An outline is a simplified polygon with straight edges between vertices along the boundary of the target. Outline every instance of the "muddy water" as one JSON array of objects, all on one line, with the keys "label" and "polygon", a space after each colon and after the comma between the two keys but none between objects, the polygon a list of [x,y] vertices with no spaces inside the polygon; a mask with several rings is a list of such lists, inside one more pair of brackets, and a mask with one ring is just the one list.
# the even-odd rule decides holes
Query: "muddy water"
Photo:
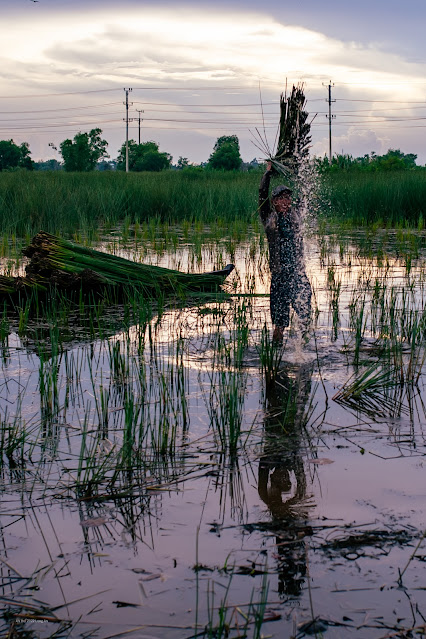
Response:
[{"label": "muddy water", "polygon": [[[160,319],[155,313],[148,326],[132,324],[122,309],[106,309],[89,337],[72,321],[58,349],[53,345],[62,326],[30,326],[18,336],[11,317],[11,333],[2,347],[1,416],[5,436],[1,488],[1,605],[6,615],[0,632],[5,637],[12,627],[17,636],[113,637],[117,636],[173,638],[242,636],[360,638],[404,636],[401,630],[424,626],[426,613],[426,541],[421,544],[426,512],[423,374],[399,402],[378,400],[343,403],[333,399],[349,378],[377,359],[375,334],[366,310],[358,352],[356,343],[355,300],[367,309],[376,283],[413,292],[418,310],[423,304],[423,264],[421,255],[409,265],[392,250],[382,262],[360,256],[356,243],[348,239],[343,253],[329,246],[325,254],[314,237],[306,245],[306,268],[315,293],[316,322],[309,344],[302,344],[296,322],[286,336],[276,377],[266,385],[259,352],[264,323],[270,328],[268,297],[247,297],[180,308],[167,307]],[[235,253],[234,291],[264,293],[268,290],[266,259],[244,243]],[[231,260],[225,246],[211,246],[194,258],[189,248],[159,255],[145,251],[144,259],[167,266],[190,264],[193,270],[207,271]],[[231,421],[242,429],[236,456],[218,433],[218,424]],[[235,364],[235,347],[243,336],[235,330],[238,316],[249,329],[240,366]],[[331,300],[338,282],[340,287],[334,323]],[[130,461],[115,478],[115,470],[124,459]],[[137,258],[137,252],[129,245],[122,253]]]}]

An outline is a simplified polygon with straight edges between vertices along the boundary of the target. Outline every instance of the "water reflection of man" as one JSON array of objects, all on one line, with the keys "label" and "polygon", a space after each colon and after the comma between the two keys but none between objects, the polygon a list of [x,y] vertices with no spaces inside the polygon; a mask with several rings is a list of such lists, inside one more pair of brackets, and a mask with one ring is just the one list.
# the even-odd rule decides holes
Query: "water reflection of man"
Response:
[{"label": "water reflection of man", "polygon": [[307,491],[307,484],[302,455],[304,445],[303,434],[306,407],[308,404],[311,387],[312,365],[281,371],[273,384],[266,388],[266,407],[264,452],[259,463],[258,492],[261,499],[268,507],[272,517],[271,528],[277,536],[277,556],[279,567],[279,579],[278,588],[279,594],[298,596],[302,589],[306,574],[306,561],[304,537],[312,531],[307,524],[309,507]]},{"label": "water reflection of man", "polygon": [[292,207],[292,191],[289,187],[282,185],[275,187],[269,199],[269,188],[272,175],[272,164],[268,161],[267,169],[262,178],[259,189],[259,208],[260,216],[266,232],[269,248],[269,259],[271,274],[270,303],[271,318],[274,325],[273,340],[278,343],[282,342],[284,330],[289,325],[290,313],[290,303],[298,316],[302,328],[302,332],[305,336],[309,328],[311,309],[311,287],[304,268],[303,251],[303,242],[299,217],[295,207]]}]

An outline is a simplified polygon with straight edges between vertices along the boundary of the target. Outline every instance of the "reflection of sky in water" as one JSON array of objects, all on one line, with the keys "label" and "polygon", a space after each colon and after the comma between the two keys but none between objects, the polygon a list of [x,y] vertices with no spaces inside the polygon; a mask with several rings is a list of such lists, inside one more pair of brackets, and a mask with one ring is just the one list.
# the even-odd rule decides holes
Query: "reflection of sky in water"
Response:
[{"label": "reflection of sky in water", "polygon": [[[1,420],[14,423],[20,412],[37,444],[32,452],[34,467],[27,481],[32,487],[31,510],[20,520],[22,479],[16,472],[10,483],[6,470],[2,477],[2,520],[9,524],[2,534],[8,561],[24,574],[55,562],[55,568],[44,578],[42,598],[52,606],[109,588],[108,593],[70,607],[65,616],[102,625],[101,638],[124,629],[113,600],[139,603],[142,608],[126,608],[125,629],[147,623],[169,626],[149,631],[171,639],[191,635],[198,589],[201,624],[206,624],[207,585],[216,582],[218,606],[231,576],[223,566],[234,566],[229,595],[230,603],[241,605],[250,601],[253,587],[258,598],[263,576],[252,573],[268,562],[269,607],[282,617],[264,626],[264,633],[275,637],[290,636],[294,624],[310,619],[309,576],[315,616],[343,623],[346,615],[356,629],[329,625],[326,636],[336,639],[347,636],[368,639],[385,634],[380,624],[400,618],[412,623],[410,603],[397,590],[398,567],[403,569],[419,537],[426,517],[423,484],[425,443],[423,433],[425,418],[419,395],[413,400],[411,413],[373,418],[340,405],[330,399],[353,372],[352,359],[342,348],[351,340],[348,307],[354,295],[363,291],[368,278],[399,287],[408,282],[402,261],[392,258],[387,269],[358,256],[354,245],[341,259],[337,247],[323,258],[314,239],[305,241],[306,267],[320,312],[314,337],[304,349],[297,334],[287,336],[279,384],[267,390],[261,375],[258,348],[264,323],[269,325],[269,298],[242,298],[220,304],[205,301],[200,308],[167,309],[158,327],[155,315],[151,323],[157,351],[150,351],[148,339],[143,358],[138,353],[140,326],[124,327],[119,308],[105,310],[105,339],[66,342],[58,361],[58,415],[42,420],[40,412],[40,359],[29,338],[9,336],[9,352],[2,362],[3,384],[0,388]],[[140,370],[146,366],[146,422],[161,418],[161,379],[166,381],[169,394],[166,414],[179,429],[176,457],[154,460],[147,451],[141,471],[135,472],[133,493],[115,500],[110,495],[96,502],[72,497],[84,424],[95,438],[98,431],[101,388],[109,393],[108,441],[118,449],[122,445],[125,415],[123,386],[110,367],[113,344],[120,344],[119,354],[130,372],[129,392],[136,403],[141,401]],[[207,405],[218,368],[211,365],[218,334],[231,346],[235,341],[234,305],[248,303],[247,318],[250,334],[240,379],[244,387],[242,427],[247,446],[233,466],[226,456],[221,456],[210,428]],[[266,256],[262,258],[263,282],[257,254],[249,257],[249,244],[238,247],[235,258],[240,291],[269,292]],[[160,256],[159,265],[206,272],[220,265],[217,249],[203,249],[201,263],[192,262],[189,247]],[[415,595],[424,614],[423,595],[424,563],[414,558],[404,580],[409,595]],[[334,282],[340,281],[340,326],[337,340],[332,341],[330,310],[330,267],[334,268]],[[189,422],[184,431],[177,381],[178,335],[184,339],[181,357]],[[417,305],[422,306],[423,284],[419,265],[414,265],[409,276],[418,290]],[[365,538],[358,547],[332,545],[355,532]],[[365,532],[383,531],[381,543],[370,543]],[[392,534],[403,531],[412,537],[402,544]],[[80,523],[103,517],[100,525],[84,528]],[[364,628],[366,609],[377,628]],[[224,365],[219,372],[230,376],[235,371],[232,365]],[[143,261],[156,262],[156,256],[146,249]],[[204,568],[198,572],[198,585],[193,568],[197,560]],[[87,614],[101,600],[102,610]],[[45,371],[51,371],[52,359],[44,362]],[[231,260],[222,248],[223,264]]]}]

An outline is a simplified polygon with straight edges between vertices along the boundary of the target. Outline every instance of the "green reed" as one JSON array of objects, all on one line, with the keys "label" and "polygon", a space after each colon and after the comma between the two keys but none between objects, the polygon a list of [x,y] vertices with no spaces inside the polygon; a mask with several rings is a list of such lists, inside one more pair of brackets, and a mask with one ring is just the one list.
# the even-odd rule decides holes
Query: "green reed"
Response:
[{"label": "green reed", "polygon": [[191,176],[185,172],[170,171],[159,174],[148,173],[128,174],[120,172],[99,173],[29,172],[4,173],[0,174],[0,232],[19,237],[31,236],[41,229],[71,236],[79,230],[95,238],[100,225],[114,227],[124,222],[124,236],[129,237],[131,224],[155,219],[154,227],[159,223],[186,220],[191,224],[198,220],[216,224],[219,218],[225,225],[231,221],[242,220],[246,223],[256,217],[257,205],[257,190],[260,177],[258,173],[226,173],[204,171]]},{"label": "green reed", "polygon": [[267,389],[274,384],[281,368],[282,360],[284,352],[284,348],[282,348],[273,341],[270,328],[264,323],[261,334],[261,339],[260,343],[257,347],[261,365],[262,375],[265,380]]},{"label": "green reed", "polygon": [[426,171],[423,169],[414,171],[338,172],[323,176],[322,184],[321,205],[322,214],[336,221],[353,226],[367,226],[375,224],[381,227],[394,228],[399,227],[403,228],[410,227],[420,229],[424,228],[426,192]]},{"label": "green reed", "polygon": [[196,636],[206,639],[225,639],[230,636],[234,636],[232,632],[237,632],[236,637],[252,637],[252,639],[260,639],[264,636],[261,632],[268,602],[269,584],[267,562],[262,567],[262,579],[258,595],[255,588],[252,589],[250,600],[248,604],[230,604],[231,586],[234,579],[234,567],[223,569],[229,574],[228,581],[223,587],[219,605],[216,604],[217,598],[214,580],[209,580],[207,586],[207,622],[203,632],[198,632]]},{"label": "green reed", "polygon": [[28,450],[27,449],[27,441],[28,435],[26,431],[25,426],[21,421],[20,416],[9,417],[7,407],[4,413],[1,417],[0,422],[0,469],[4,467],[4,456],[6,459],[10,471],[25,468]]},{"label": "green reed", "polygon": [[211,372],[207,376],[208,380],[209,392],[205,394],[205,398],[208,415],[215,440],[221,452],[228,453],[231,457],[235,456],[241,443],[241,439],[244,417],[244,407],[248,376],[243,369],[244,356],[249,342],[249,331],[248,316],[251,312],[250,306],[245,301],[232,306],[232,327],[229,333],[225,335],[219,330],[214,337],[214,348]]},{"label": "green reed", "polygon": [[338,335],[338,330],[340,323],[340,306],[339,301],[341,290],[341,279],[336,276],[334,265],[328,267],[328,279],[329,308],[332,319],[332,340],[336,342]]}]

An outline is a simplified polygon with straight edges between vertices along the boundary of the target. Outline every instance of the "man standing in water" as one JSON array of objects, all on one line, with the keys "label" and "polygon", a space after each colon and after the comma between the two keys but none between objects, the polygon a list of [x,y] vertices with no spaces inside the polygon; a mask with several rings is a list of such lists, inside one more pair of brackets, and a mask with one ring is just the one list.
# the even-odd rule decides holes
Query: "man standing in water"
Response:
[{"label": "man standing in water", "polygon": [[291,304],[299,319],[303,336],[307,334],[310,322],[312,290],[305,271],[303,256],[303,242],[299,215],[292,205],[292,191],[289,187],[282,185],[275,187],[269,200],[269,190],[272,173],[272,162],[267,162],[267,169],[262,178],[259,189],[259,208],[260,216],[266,232],[269,248],[269,261],[271,273],[270,304],[271,317],[274,325],[273,340],[277,343],[282,343],[284,330],[289,324]]}]

